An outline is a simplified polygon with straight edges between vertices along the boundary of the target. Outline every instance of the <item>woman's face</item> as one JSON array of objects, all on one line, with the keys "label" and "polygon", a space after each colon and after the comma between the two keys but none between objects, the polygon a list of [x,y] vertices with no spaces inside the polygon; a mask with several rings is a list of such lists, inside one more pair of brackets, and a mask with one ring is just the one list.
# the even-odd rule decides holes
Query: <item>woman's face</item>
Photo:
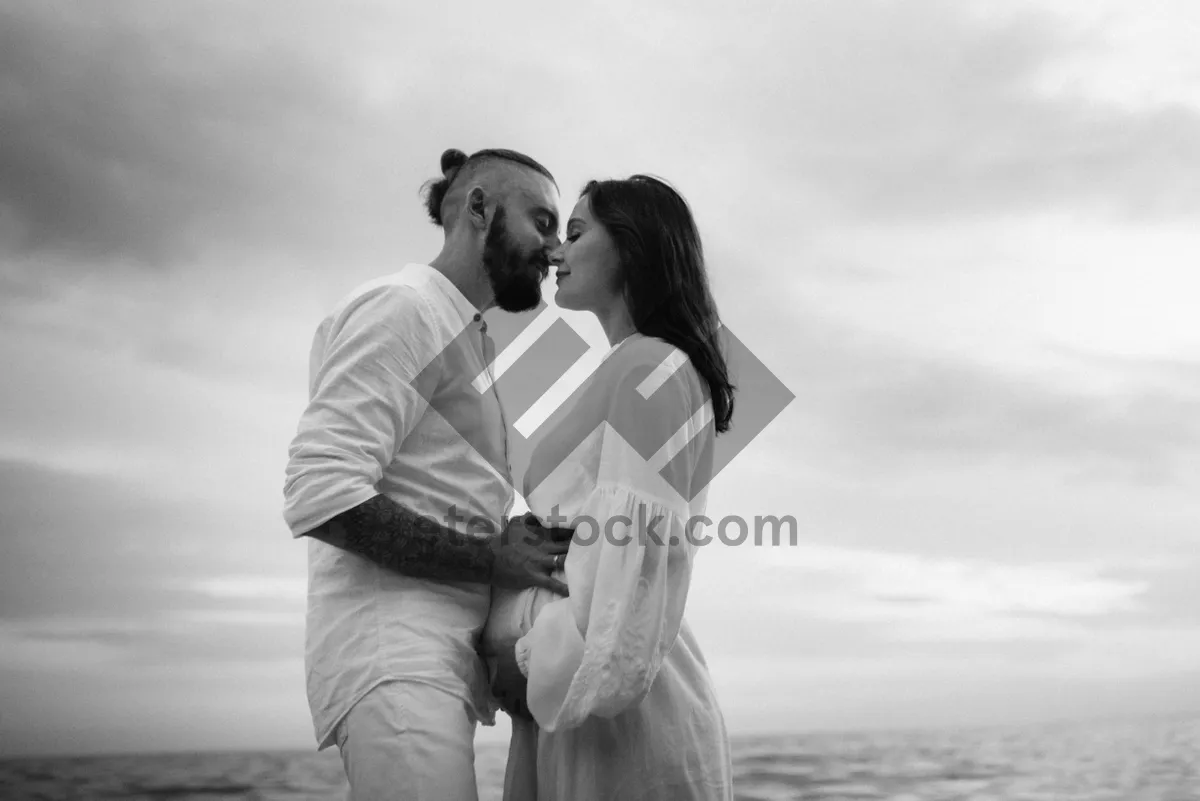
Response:
[{"label": "woman's face", "polygon": [[551,256],[551,263],[557,267],[555,304],[564,309],[598,312],[623,299],[619,268],[619,257],[614,242],[601,224],[592,217],[589,198],[585,196],[576,204],[568,221],[565,241]]}]

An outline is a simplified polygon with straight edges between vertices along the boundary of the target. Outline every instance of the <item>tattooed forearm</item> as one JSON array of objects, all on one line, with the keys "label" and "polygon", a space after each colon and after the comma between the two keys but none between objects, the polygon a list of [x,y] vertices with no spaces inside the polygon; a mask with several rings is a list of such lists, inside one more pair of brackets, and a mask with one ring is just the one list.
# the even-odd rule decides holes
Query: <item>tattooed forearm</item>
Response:
[{"label": "tattooed forearm", "polygon": [[356,554],[403,575],[437,580],[490,583],[494,556],[487,539],[474,537],[440,525],[430,518],[421,516],[381,495],[377,496],[335,517],[307,534],[327,543]]}]

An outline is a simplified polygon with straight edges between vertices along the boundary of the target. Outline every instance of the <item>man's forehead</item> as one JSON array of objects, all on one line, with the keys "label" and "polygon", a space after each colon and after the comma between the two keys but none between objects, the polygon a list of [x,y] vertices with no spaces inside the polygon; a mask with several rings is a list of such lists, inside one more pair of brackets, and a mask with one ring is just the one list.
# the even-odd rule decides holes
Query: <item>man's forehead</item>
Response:
[{"label": "man's forehead", "polygon": [[559,192],[552,180],[531,170],[524,170],[522,178],[517,185],[520,192],[532,203],[545,206],[552,209],[557,207],[559,200]]}]

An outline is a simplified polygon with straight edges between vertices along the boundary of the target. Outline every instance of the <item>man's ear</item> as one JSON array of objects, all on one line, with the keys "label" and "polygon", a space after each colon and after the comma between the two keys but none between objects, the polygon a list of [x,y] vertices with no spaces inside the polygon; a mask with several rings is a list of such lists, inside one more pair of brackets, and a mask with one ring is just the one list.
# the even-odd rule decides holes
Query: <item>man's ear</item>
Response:
[{"label": "man's ear", "polygon": [[485,192],[481,186],[476,185],[470,189],[466,201],[466,213],[473,226],[481,230],[486,230],[488,223]]}]

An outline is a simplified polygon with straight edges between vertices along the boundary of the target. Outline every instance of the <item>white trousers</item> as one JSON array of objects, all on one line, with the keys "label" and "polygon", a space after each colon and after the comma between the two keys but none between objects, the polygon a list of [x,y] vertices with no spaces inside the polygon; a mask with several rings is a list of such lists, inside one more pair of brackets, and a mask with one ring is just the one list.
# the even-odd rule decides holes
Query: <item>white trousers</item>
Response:
[{"label": "white trousers", "polygon": [[473,750],[476,723],[462,700],[444,691],[417,682],[391,681],[371,689],[349,712],[338,727],[337,741],[350,787],[349,801],[478,801]]}]

